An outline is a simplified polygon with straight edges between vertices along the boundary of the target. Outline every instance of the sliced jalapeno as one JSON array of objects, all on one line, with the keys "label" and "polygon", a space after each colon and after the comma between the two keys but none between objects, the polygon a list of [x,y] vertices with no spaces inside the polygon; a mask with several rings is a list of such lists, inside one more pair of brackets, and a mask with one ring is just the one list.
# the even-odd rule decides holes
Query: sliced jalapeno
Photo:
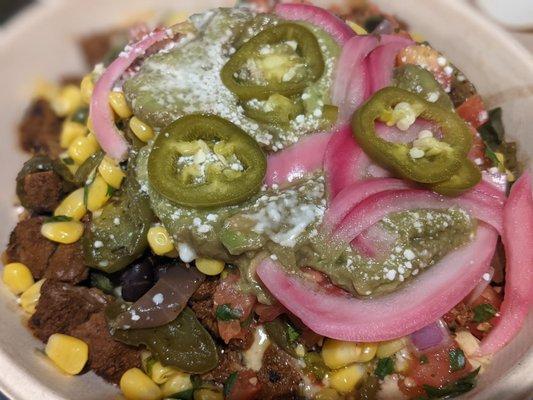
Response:
[{"label": "sliced jalapeno", "polygon": [[[461,168],[472,143],[472,136],[468,127],[461,118],[454,113],[427,101],[417,95],[402,89],[393,87],[388,87],[379,91],[356,112],[352,120],[352,132],[359,144],[372,159],[390,169],[400,176],[421,183],[436,183],[448,180]],[[408,144],[388,142],[376,135],[375,122],[397,105],[404,102],[410,104],[418,113],[419,117],[435,123],[440,129],[442,133],[442,137],[438,151],[428,152],[421,157],[413,157]]]},{"label": "sliced jalapeno", "polygon": [[161,194],[174,203],[183,206],[197,208],[211,208],[238,204],[248,199],[258,192],[266,172],[266,157],[256,141],[231,122],[214,115],[194,114],[180,118],[160,133],[156,139],[148,160],[148,175],[150,184]]},{"label": "sliced jalapeno", "polygon": [[473,187],[479,183],[481,179],[481,173],[478,167],[471,161],[465,158],[465,159],[459,170],[451,177],[445,181],[430,185],[429,187],[436,192],[448,196],[458,196],[463,192]]},{"label": "sliced jalapeno", "polygon": [[318,80],[324,72],[324,62],[319,44],[313,33],[308,29],[296,23],[283,23],[262,31],[241,46],[223,67],[221,71],[221,78],[226,87],[233,92],[242,100],[258,99],[265,100],[274,94],[289,96],[301,93],[309,84]]}]

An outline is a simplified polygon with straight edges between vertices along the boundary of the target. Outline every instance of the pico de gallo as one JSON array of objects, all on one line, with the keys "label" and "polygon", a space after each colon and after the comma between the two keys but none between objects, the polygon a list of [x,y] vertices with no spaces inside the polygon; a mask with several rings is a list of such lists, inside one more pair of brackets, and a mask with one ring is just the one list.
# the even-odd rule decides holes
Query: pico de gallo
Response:
[{"label": "pico de gallo", "polygon": [[252,1],[191,15],[173,14],[152,29],[145,23],[84,38],[81,42],[92,72],[40,90],[20,126],[22,148],[33,153],[16,178],[20,217],[4,254],[3,282],[18,297],[33,335],[45,343],[44,354],[64,373],[75,375],[92,370],[132,400],[188,399],[201,400],[305,399],[326,400],[448,399],[475,389],[478,377],[491,367],[491,358],[519,333],[533,302],[533,203],[530,173],[516,160],[516,145],[505,137],[501,108],[488,110],[473,84],[447,57],[408,29],[407,24],[367,3],[325,9],[306,3]]}]

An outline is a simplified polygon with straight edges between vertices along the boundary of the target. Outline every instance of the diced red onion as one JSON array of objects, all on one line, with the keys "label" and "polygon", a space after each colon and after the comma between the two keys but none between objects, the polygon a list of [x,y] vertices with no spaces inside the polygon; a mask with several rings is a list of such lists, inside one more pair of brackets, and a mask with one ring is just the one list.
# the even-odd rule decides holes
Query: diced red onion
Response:
[{"label": "diced red onion", "polygon": [[359,299],[347,295],[328,293],[313,283],[286,272],[282,266],[267,258],[258,266],[257,273],[272,295],[307,326],[318,334],[340,340],[373,342],[398,338],[412,333],[438,319],[463,299],[475,286],[490,264],[496,244],[497,234],[493,229],[481,223],[472,242],[447,255],[433,266],[429,273],[422,273],[415,279],[405,284],[393,293],[375,298]]},{"label": "diced red onion", "polygon": [[493,354],[510,342],[520,330],[533,303],[533,201],[530,172],[526,171],[512,187],[509,197],[503,211],[503,229],[502,240],[505,248],[506,258],[506,272],[505,295],[500,310],[500,317],[496,325],[482,342],[479,351],[480,355]]},{"label": "diced red onion", "polygon": [[322,8],[307,4],[293,3],[288,3],[284,4],[277,4],[274,10],[275,14],[287,20],[296,20],[308,22],[322,29],[329,34],[342,46],[351,38],[355,36],[355,32],[341,19],[328,11]]},{"label": "diced red onion", "polygon": [[115,83],[131,65],[135,60],[141,56],[154,44],[169,37],[166,30],[155,30],[147,35],[135,44],[128,45],[124,51],[107,67],[105,71],[95,84],[90,106],[90,116],[94,129],[94,133],[101,147],[112,158],[119,160],[123,160],[127,156],[129,145],[123,135],[116,127],[108,98],[111,91]]},{"label": "diced red onion", "polygon": [[295,181],[323,167],[324,156],[327,145],[331,137],[332,133],[318,133],[303,138],[293,145],[286,149],[273,154],[269,155],[267,161],[267,170],[265,179],[265,183],[269,186],[276,184],[281,186]]},{"label": "diced red onion", "polygon": [[418,351],[423,351],[449,344],[451,341],[450,333],[445,323],[440,319],[428,325],[417,331],[413,332],[410,336],[411,341]]}]

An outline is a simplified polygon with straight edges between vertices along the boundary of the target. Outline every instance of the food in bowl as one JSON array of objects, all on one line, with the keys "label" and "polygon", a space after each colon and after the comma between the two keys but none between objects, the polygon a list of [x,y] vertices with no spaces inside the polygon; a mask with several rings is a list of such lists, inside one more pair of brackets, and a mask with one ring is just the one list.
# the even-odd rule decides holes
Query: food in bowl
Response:
[{"label": "food in bowl", "polygon": [[[45,343],[45,353],[64,373],[74,375],[89,370],[118,385],[129,399],[445,398],[468,392],[490,362],[490,356],[507,344],[518,331],[530,307],[533,209],[529,173],[520,171],[513,144],[505,141],[499,110],[487,111],[472,84],[446,57],[408,31],[405,25],[369,5],[341,15],[308,4],[254,4],[244,7],[209,10],[169,26],[136,26],[125,40],[119,32],[104,40],[129,43],[93,57],[96,67],[76,85],[66,84],[35,100],[21,126],[21,145],[35,153],[17,176],[17,194],[24,210],[7,247],[3,281],[19,297],[33,334]],[[95,37],[84,44],[94,50]]]}]

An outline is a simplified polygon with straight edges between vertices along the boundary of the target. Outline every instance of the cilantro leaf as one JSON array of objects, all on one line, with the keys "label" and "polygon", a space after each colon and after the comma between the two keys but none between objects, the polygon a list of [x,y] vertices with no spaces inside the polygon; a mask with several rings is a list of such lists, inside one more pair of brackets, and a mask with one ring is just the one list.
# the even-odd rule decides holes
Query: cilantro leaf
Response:
[{"label": "cilantro leaf", "polygon": [[296,342],[300,335],[300,334],[291,324],[287,324],[287,333],[289,341],[292,343]]},{"label": "cilantro leaf", "polygon": [[240,318],[243,314],[241,310],[232,308],[227,304],[222,304],[224,305],[219,305],[216,310],[216,317],[218,320],[225,321],[235,320]]},{"label": "cilantro leaf", "polygon": [[427,355],[423,354],[419,359],[419,363],[421,364],[425,364],[429,363],[429,359],[428,359]]},{"label": "cilantro leaf", "polygon": [[65,222],[72,221],[72,217],[67,216],[63,215],[56,215],[58,216],[53,216],[47,217],[44,221],[44,223],[63,222]]},{"label": "cilantro leaf", "polygon": [[383,379],[388,375],[394,372],[394,362],[392,358],[391,357],[388,357],[380,359],[379,360],[375,369],[374,373],[378,378]]},{"label": "cilantro leaf", "polygon": [[107,187],[106,195],[107,197],[111,197],[114,193],[116,190],[115,188],[108,184]]},{"label": "cilantro leaf", "polygon": [[502,120],[502,109],[498,107],[488,112],[488,121],[483,125],[479,128],[479,132],[482,138],[487,145],[489,147],[493,150],[497,150],[497,149],[502,142],[505,134],[504,128]]},{"label": "cilantro leaf", "polygon": [[193,395],[194,389],[188,389],[172,395],[165,397],[169,399],[184,400],[193,400]]},{"label": "cilantro leaf", "polygon": [[226,380],[224,384],[223,393],[225,398],[227,398],[236,382],[237,378],[237,372],[232,372]]},{"label": "cilantro leaf", "polygon": [[480,304],[473,308],[474,315],[473,320],[474,322],[479,323],[485,322],[488,321],[496,315],[497,311],[491,304],[482,303],[484,304]]},{"label": "cilantro leaf", "polygon": [[450,369],[453,373],[460,370],[464,368],[466,364],[466,359],[464,353],[461,349],[457,348],[456,348],[449,350],[449,355]]},{"label": "cilantro leaf", "polygon": [[476,378],[479,372],[479,368],[464,377],[454,382],[442,387],[435,387],[428,385],[423,385],[423,387],[430,399],[451,398],[455,397],[459,395],[467,392],[474,388],[476,382]]}]

